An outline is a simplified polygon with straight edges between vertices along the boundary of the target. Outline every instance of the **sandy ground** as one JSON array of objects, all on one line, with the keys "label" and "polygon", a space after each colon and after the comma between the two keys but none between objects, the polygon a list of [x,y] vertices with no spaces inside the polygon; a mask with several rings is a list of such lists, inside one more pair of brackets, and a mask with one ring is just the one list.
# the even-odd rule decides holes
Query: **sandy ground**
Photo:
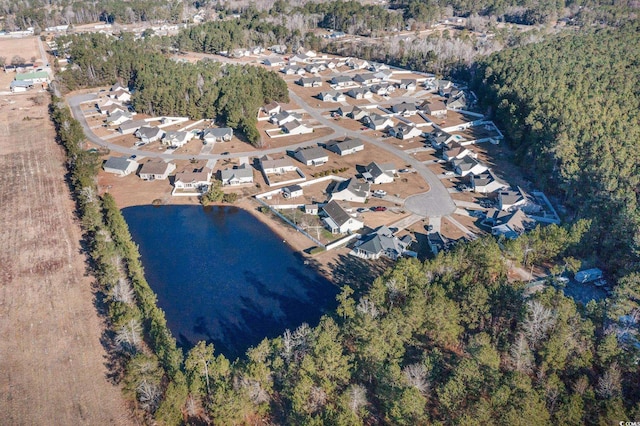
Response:
[{"label": "sandy ground", "polygon": [[100,341],[104,326],[96,310],[91,277],[86,276],[86,257],[82,254],[80,226],[74,216],[74,205],[65,182],[64,153],[54,141],[54,131],[47,115],[47,105],[35,106],[30,99],[32,95],[24,94],[0,99],[0,166],[5,174],[0,196],[0,243],[4,249],[0,252],[0,389],[1,423],[9,425],[92,425],[133,424],[119,388],[108,381],[106,353]]}]

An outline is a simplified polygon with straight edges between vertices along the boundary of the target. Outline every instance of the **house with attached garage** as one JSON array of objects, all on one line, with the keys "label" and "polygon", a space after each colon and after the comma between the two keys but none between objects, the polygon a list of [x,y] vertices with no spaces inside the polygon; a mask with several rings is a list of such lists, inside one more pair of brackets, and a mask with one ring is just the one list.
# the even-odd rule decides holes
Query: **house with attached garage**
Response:
[{"label": "house with attached garage", "polygon": [[466,176],[470,174],[478,175],[488,170],[488,167],[483,164],[474,158],[468,155],[461,158],[452,160],[451,162],[454,168],[455,173],[460,176]]},{"label": "house with attached garage", "polygon": [[325,149],[333,152],[341,156],[343,156],[355,153],[364,150],[364,144],[362,140],[358,139],[351,138],[347,138],[342,141],[332,141],[324,144]]},{"label": "house with attached garage", "polygon": [[506,183],[502,181],[495,175],[489,168],[487,171],[478,175],[471,175],[470,184],[473,191],[479,193],[492,193],[499,190],[502,190],[508,187]]},{"label": "house with attached garage", "polygon": [[535,220],[528,218],[522,210],[508,211],[503,211],[495,209],[490,209],[487,213],[486,217],[482,223],[491,227],[492,236],[502,236],[508,239],[514,239],[516,238],[527,230],[535,226]]},{"label": "house with attached garage", "polygon": [[313,128],[308,127],[297,120],[292,121],[288,122],[281,126],[283,132],[290,135],[308,134],[313,132]]},{"label": "house with attached garage", "polygon": [[353,69],[367,69],[370,67],[370,63],[365,60],[358,59],[354,58],[349,58],[346,62],[347,66]]},{"label": "house with attached garage", "polygon": [[466,156],[470,156],[476,159],[477,155],[474,152],[459,143],[454,141],[448,145],[443,148],[443,159],[450,162],[456,159],[460,159]]},{"label": "house with attached garage", "polygon": [[437,130],[438,131],[431,132],[428,137],[431,143],[431,146],[435,149],[447,149],[448,145],[454,142],[460,142],[464,141],[464,137],[457,135],[452,135],[448,133]]},{"label": "house with attached garage", "polygon": [[176,190],[192,190],[198,193],[202,193],[206,192],[211,184],[211,179],[212,173],[211,169],[205,167],[199,170],[189,171],[183,171],[175,174],[174,186]]},{"label": "house with attached garage", "polygon": [[447,113],[447,109],[445,104],[442,100],[434,99],[426,101],[421,104],[421,109],[426,113],[430,115],[438,117],[445,116]]},{"label": "house with attached garage", "polygon": [[355,107],[349,106],[341,106],[335,111],[335,115],[336,114],[343,117],[349,116],[352,112],[354,108]]},{"label": "house with attached garage", "polygon": [[171,146],[182,147],[190,140],[195,136],[193,132],[183,131],[170,131],[165,133],[162,140],[162,144]]},{"label": "house with attached garage", "polygon": [[133,116],[129,111],[123,110],[118,109],[118,110],[114,112],[109,114],[109,115],[106,119],[106,124],[113,126],[117,126],[122,124],[127,121],[131,120]]},{"label": "house with attached garage", "polygon": [[501,210],[509,210],[517,208],[527,211],[535,211],[539,210],[539,206],[534,198],[519,186],[514,190],[506,190],[498,192],[498,205]]},{"label": "house with attached garage", "polygon": [[372,114],[371,116],[366,116],[362,119],[362,123],[366,126],[374,130],[383,130],[389,127],[393,127],[393,122],[390,118],[386,117],[376,114]]},{"label": "house with attached garage", "polygon": [[282,126],[287,123],[296,120],[301,120],[302,116],[296,113],[291,113],[287,111],[283,111],[271,116],[269,120],[272,124],[274,124],[278,126]]},{"label": "house with attached garage", "polygon": [[261,169],[262,169],[265,174],[284,174],[291,171],[295,171],[297,168],[291,161],[289,158],[285,157],[277,159],[274,159],[269,156],[265,155],[259,159]]},{"label": "house with attached garage", "polygon": [[322,79],[319,77],[302,77],[296,81],[297,84],[303,87],[321,87],[322,85]]},{"label": "house with attached garage", "polygon": [[302,196],[303,194],[303,188],[299,185],[291,185],[282,188],[282,194],[283,198],[290,199],[296,198]]},{"label": "house with attached garage", "polygon": [[458,110],[463,109],[467,107],[467,103],[465,95],[463,91],[460,95],[455,98],[449,98],[446,103],[447,108],[455,110]]},{"label": "house with attached garage", "polygon": [[126,176],[136,171],[139,165],[136,161],[130,158],[124,157],[111,157],[107,159],[103,165],[103,169],[105,172],[115,174],[121,176]]},{"label": "house with attached garage", "polygon": [[380,82],[382,80],[378,77],[376,77],[374,73],[363,73],[361,74],[356,74],[353,79],[353,81],[362,85],[368,85]]},{"label": "house with attached garage", "polygon": [[331,80],[331,85],[338,87],[345,87],[353,85],[353,81],[352,77],[344,75],[337,75],[339,76],[334,76]]},{"label": "house with attached garage", "polygon": [[108,92],[107,96],[118,101],[123,102],[129,102],[131,99],[131,93],[126,89],[120,89],[112,92]]},{"label": "house with attached garage", "polygon": [[281,106],[276,102],[271,102],[261,107],[261,109],[266,115],[271,116],[278,114],[282,111]]},{"label": "house with attached garage", "polygon": [[369,87],[372,93],[373,93],[380,96],[386,96],[394,92],[395,90],[395,86],[391,84],[385,83],[381,84],[376,84]]},{"label": "house with attached garage", "polygon": [[325,102],[341,102],[346,100],[346,96],[341,92],[334,90],[330,90],[325,92],[320,92],[317,96],[317,98]]},{"label": "house with attached garage", "polygon": [[364,222],[351,216],[337,201],[330,201],[322,209],[326,217],[323,218],[326,228],[333,234],[341,234],[354,232],[364,227]]},{"label": "house with attached garage", "polygon": [[382,256],[388,257],[392,260],[396,260],[409,251],[407,249],[412,242],[411,235],[406,235],[401,239],[393,235],[393,233],[387,226],[380,226],[373,232],[362,237],[356,244],[353,250],[350,254],[366,259],[378,259]]},{"label": "house with attached garage", "polygon": [[360,108],[356,106],[352,108],[351,112],[346,115],[355,120],[361,120],[370,115],[370,112],[366,109]]},{"label": "house with attached garage", "polygon": [[321,148],[317,146],[312,146],[314,147],[299,148],[294,151],[294,158],[295,158],[302,163],[308,166],[318,166],[322,165],[327,162],[328,162],[329,158],[327,152]]},{"label": "house with attached garage", "polygon": [[349,179],[341,182],[337,182],[331,192],[330,200],[354,202],[361,203],[365,203],[370,193],[370,184],[367,182],[360,182],[354,178]]},{"label": "house with attached garage", "polygon": [[404,140],[416,137],[421,136],[423,132],[418,128],[414,126],[411,126],[401,123],[396,126],[388,129],[388,134],[399,139]]},{"label": "house with attached garage", "polygon": [[364,87],[361,87],[357,88],[353,88],[347,91],[346,94],[355,99],[369,99],[373,97],[373,94],[368,88]]},{"label": "house with attached garage", "polygon": [[305,66],[305,71],[312,74],[315,74],[325,70],[326,66],[323,64],[319,64],[312,63],[314,64],[309,64]]},{"label": "house with attached garage", "polygon": [[142,120],[130,120],[123,123],[118,127],[118,131],[122,134],[134,134],[138,129],[147,124],[146,121]]},{"label": "house with attached garage", "polygon": [[365,167],[366,171],[362,175],[367,181],[373,184],[380,184],[389,183],[393,182],[396,171],[395,165],[393,163],[389,163],[379,164],[375,162],[371,162],[370,164]]},{"label": "house with attached garage", "polygon": [[161,160],[157,159],[152,159],[147,162],[143,164],[138,174],[141,179],[149,181],[154,180],[166,180],[171,172],[175,170],[176,166],[172,163],[167,163]]},{"label": "house with attached garage", "polygon": [[295,65],[291,65],[281,69],[281,72],[285,74],[286,75],[304,75],[306,72],[304,68]]},{"label": "house with attached garage", "polygon": [[400,89],[409,90],[415,90],[417,87],[417,80],[415,79],[401,79],[401,80],[398,86]]},{"label": "house with attached garage", "polygon": [[154,142],[161,139],[164,134],[164,131],[158,127],[154,126],[142,126],[135,132],[135,136],[139,138],[145,144]]},{"label": "house with attached garage", "polygon": [[416,114],[417,113],[417,109],[414,103],[411,103],[404,102],[397,104],[393,105],[391,109],[394,113],[399,114],[403,116],[411,116]]},{"label": "house with attached garage", "polygon": [[221,128],[213,128],[205,129],[202,134],[202,138],[205,144],[230,141],[233,136],[233,129],[228,127]]},{"label": "house with attached garage", "polygon": [[251,167],[245,164],[241,165],[242,166],[232,168],[228,168],[220,171],[220,179],[223,186],[232,186],[246,184],[251,184],[254,180],[253,175],[253,171]]},{"label": "house with attached garage", "polygon": [[393,75],[393,71],[389,69],[383,69],[385,70],[381,70],[374,73],[374,77],[378,79],[380,80],[378,81],[386,81],[390,80]]},{"label": "house with attached garage", "polygon": [[271,56],[264,59],[263,62],[264,65],[272,67],[285,65],[285,62],[283,58],[279,56]]}]

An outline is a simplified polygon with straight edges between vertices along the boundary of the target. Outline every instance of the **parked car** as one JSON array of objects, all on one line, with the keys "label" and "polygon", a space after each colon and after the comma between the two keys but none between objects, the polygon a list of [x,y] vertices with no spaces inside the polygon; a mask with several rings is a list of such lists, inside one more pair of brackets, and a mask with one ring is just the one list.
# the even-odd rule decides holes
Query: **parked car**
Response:
[{"label": "parked car", "polygon": [[131,154],[130,159],[136,159],[137,157],[137,155],[132,155]]},{"label": "parked car", "polygon": [[377,207],[372,207],[371,210],[375,212],[383,212],[387,210],[387,208],[383,206],[375,206]]},{"label": "parked car", "polygon": [[414,170],[406,168],[398,170],[398,173],[410,173],[414,172]]},{"label": "parked car", "polygon": [[372,195],[375,197],[381,198],[387,195],[387,192],[383,190],[375,190]]},{"label": "parked car", "polygon": [[456,174],[452,171],[447,171],[443,174],[446,176],[453,176]]},{"label": "parked car", "polygon": [[230,154],[230,152],[222,152],[221,154],[222,156],[226,156]]},{"label": "parked car", "polygon": [[357,211],[359,213],[367,212],[371,210],[368,208],[358,208]]}]

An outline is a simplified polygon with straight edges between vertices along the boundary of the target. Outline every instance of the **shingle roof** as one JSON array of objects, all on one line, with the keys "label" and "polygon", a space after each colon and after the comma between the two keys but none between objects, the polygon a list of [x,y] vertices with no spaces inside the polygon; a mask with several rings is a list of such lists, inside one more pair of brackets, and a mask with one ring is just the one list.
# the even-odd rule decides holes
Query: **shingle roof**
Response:
[{"label": "shingle roof", "polygon": [[104,168],[108,168],[117,170],[126,171],[129,165],[134,161],[126,157],[111,157],[106,160],[103,166]]},{"label": "shingle roof", "polygon": [[323,209],[330,218],[339,226],[341,226],[349,221],[352,217],[335,201],[331,201],[325,205]]}]

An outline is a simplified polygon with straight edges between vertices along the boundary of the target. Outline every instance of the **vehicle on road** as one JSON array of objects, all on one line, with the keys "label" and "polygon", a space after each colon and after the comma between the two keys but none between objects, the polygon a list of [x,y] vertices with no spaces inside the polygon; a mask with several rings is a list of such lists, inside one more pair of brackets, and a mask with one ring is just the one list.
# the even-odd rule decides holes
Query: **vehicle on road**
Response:
[{"label": "vehicle on road", "polygon": [[456,174],[452,171],[447,171],[443,174],[446,176],[453,176]]},{"label": "vehicle on road", "polygon": [[230,154],[230,152],[224,152],[220,154],[223,156],[231,155]]},{"label": "vehicle on road", "polygon": [[416,171],[412,169],[405,168],[403,169],[398,170],[398,173],[404,174],[405,173],[413,173]]},{"label": "vehicle on road", "polygon": [[387,207],[381,206],[371,207],[371,211],[378,212],[383,212],[387,210]]},{"label": "vehicle on road", "polygon": [[136,159],[137,157],[137,155],[132,155],[131,154],[130,159]]}]

